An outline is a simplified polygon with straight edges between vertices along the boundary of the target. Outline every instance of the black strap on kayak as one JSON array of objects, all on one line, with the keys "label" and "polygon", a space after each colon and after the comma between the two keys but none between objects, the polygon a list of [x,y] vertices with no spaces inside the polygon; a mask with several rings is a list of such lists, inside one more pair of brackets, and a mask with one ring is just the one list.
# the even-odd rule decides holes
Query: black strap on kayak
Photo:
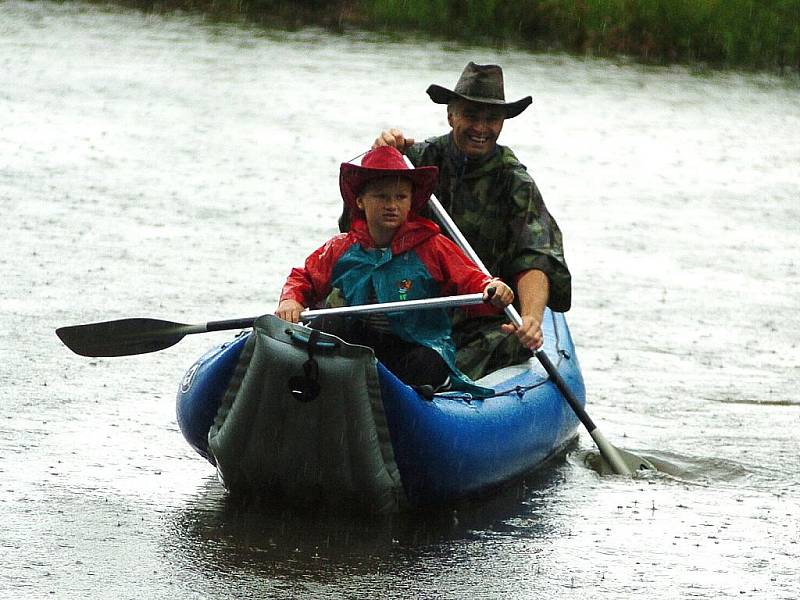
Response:
[{"label": "black strap on kayak", "polygon": [[288,387],[291,394],[297,401],[304,402],[309,402],[315,399],[319,395],[321,388],[319,381],[319,367],[317,362],[314,358],[314,353],[318,345],[320,334],[319,330],[313,329],[310,334],[306,343],[308,356],[308,360],[303,363],[303,374],[292,376],[288,381]]}]

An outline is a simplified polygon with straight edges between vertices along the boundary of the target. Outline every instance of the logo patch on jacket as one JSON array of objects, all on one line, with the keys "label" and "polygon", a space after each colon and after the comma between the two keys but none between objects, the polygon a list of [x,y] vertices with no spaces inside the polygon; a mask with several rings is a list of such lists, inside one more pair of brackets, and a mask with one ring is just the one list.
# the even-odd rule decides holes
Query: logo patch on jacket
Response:
[{"label": "logo patch on jacket", "polygon": [[399,298],[402,301],[406,300],[408,291],[413,287],[413,283],[410,279],[404,279],[397,283],[397,287]]}]

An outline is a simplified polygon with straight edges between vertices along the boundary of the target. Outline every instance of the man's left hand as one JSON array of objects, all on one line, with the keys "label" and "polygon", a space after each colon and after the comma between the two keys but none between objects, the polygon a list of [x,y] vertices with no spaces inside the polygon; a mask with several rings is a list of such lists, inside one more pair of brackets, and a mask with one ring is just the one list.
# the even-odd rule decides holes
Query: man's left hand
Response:
[{"label": "man's left hand", "polygon": [[526,315],[522,317],[522,325],[519,329],[512,323],[505,324],[501,326],[502,330],[507,333],[515,333],[522,345],[532,350],[537,350],[543,345],[543,337],[540,320],[530,315]]}]

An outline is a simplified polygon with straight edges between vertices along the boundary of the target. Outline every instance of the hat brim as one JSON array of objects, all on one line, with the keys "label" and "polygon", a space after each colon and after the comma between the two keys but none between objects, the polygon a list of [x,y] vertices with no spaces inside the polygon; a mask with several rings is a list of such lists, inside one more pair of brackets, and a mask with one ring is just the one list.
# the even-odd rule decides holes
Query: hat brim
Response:
[{"label": "hat brim", "polygon": [[435,84],[431,84],[427,89],[426,92],[434,103],[441,104],[446,104],[455,99],[461,99],[490,106],[498,106],[504,109],[506,119],[514,118],[523,112],[532,102],[532,96],[527,96],[514,102],[508,103],[502,100],[490,99],[478,97],[463,95]]},{"label": "hat brim", "polygon": [[342,163],[340,167],[339,185],[342,197],[346,205],[351,211],[358,210],[356,199],[367,182],[377,179],[394,176],[407,178],[412,181],[413,189],[411,211],[417,213],[426,206],[437,184],[438,178],[438,168],[434,166],[427,166],[411,169],[376,169],[365,167],[351,163]]}]

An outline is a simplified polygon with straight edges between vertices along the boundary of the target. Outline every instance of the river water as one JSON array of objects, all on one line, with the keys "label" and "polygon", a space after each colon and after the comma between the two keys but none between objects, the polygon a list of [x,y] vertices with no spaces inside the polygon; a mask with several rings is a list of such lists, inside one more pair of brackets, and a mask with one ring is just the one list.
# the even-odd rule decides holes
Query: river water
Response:
[{"label": "river water", "polygon": [[[0,3],[0,406],[0,598],[55,598],[435,597],[440,598],[797,598],[800,593],[800,457],[800,84],[768,75],[706,72],[394,40],[353,33],[337,37],[315,30],[281,33],[181,16],[155,17],[108,7],[11,1]],[[445,513],[369,519],[236,504],[224,496],[212,468],[186,446],[175,424],[174,397],[178,380],[200,354],[232,333],[195,335],[158,354],[93,360],[71,354],[53,334],[56,326],[147,315],[191,323],[271,312],[287,271],[336,229],[338,164],[365,151],[379,129],[394,125],[419,138],[447,131],[444,111],[423,93],[430,82],[451,86],[468,60],[503,64],[509,99],[533,94],[533,107],[506,125],[502,138],[530,168],[564,233],[568,261],[575,277],[574,306],[568,316],[586,379],[589,413],[612,443],[654,459],[662,470],[635,480],[597,474],[584,463],[593,443],[584,430],[570,454],[492,499]]]}]

